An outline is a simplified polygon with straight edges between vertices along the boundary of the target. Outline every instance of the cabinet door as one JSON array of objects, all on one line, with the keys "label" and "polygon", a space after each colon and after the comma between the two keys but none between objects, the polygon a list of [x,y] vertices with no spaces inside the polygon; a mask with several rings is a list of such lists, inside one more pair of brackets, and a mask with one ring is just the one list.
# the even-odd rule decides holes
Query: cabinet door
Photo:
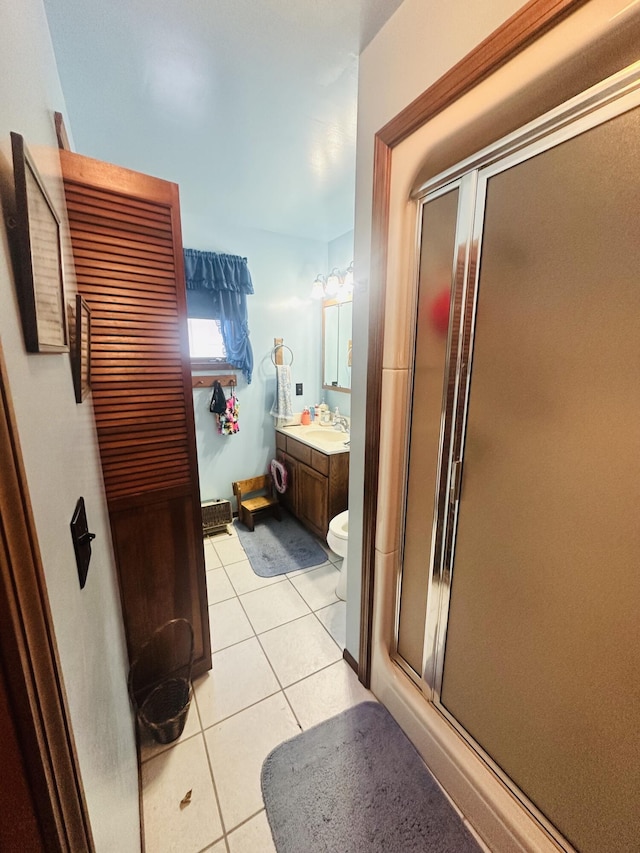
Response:
[{"label": "cabinet door", "polygon": [[277,457],[287,472],[287,490],[279,498],[281,504],[293,514],[297,516],[298,512],[297,485],[297,470],[298,464],[295,459],[282,452],[278,452]]},{"label": "cabinet door", "polygon": [[321,538],[326,537],[328,526],[328,481],[326,477],[303,464],[298,464],[297,474],[298,484],[298,516],[302,522]]}]

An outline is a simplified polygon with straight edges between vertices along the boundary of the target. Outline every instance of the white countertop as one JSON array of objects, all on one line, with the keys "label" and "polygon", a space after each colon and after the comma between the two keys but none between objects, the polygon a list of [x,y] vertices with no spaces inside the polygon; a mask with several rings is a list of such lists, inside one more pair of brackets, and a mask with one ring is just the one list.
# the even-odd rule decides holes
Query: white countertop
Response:
[{"label": "white countertop", "polygon": [[335,429],[331,426],[319,426],[316,422],[309,425],[296,424],[291,426],[276,427],[276,431],[282,434],[287,435],[325,454],[331,455],[338,453],[350,452],[348,442],[350,438],[349,434]]}]

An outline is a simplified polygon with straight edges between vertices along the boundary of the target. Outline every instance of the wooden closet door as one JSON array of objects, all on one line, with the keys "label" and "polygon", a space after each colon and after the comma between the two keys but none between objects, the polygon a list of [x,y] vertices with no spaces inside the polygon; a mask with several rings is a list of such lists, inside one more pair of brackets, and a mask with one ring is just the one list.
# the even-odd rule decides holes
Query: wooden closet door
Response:
[{"label": "wooden closet door", "polygon": [[91,307],[92,395],[120,585],[123,612],[130,660],[156,627],[175,617],[187,617],[195,630],[194,675],[210,670],[211,658],[200,501],[186,319],[186,304],[178,190],[174,184],[67,152],[60,151],[78,289]]}]

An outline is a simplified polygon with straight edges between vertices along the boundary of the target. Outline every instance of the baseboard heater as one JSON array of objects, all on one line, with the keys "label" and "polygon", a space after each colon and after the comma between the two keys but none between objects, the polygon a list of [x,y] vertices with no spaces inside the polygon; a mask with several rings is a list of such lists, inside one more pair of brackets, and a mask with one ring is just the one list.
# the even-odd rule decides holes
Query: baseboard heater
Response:
[{"label": "baseboard heater", "polygon": [[233,517],[231,503],[229,500],[220,499],[206,502],[201,505],[202,517],[203,535],[208,536],[222,532],[229,532],[227,526],[232,523]]}]

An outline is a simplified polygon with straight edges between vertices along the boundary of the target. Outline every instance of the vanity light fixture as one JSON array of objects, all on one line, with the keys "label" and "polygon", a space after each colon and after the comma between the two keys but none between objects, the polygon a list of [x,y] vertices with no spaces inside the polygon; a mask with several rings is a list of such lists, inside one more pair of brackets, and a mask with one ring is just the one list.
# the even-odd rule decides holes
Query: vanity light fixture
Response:
[{"label": "vanity light fixture", "polygon": [[348,293],[352,293],[354,287],[353,264],[353,260],[345,271],[343,281],[343,287],[346,289]]},{"label": "vanity light fixture", "polygon": [[316,299],[321,299],[325,298],[326,277],[320,274],[319,274],[314,281],[312,285],[311,298]]},{"label": "vanity light fixture", "polygon": [[311,297],[315,299],[335,299],[339,301],[344,301],[349,298],[353,290],[353,260],[349,265],[346,270],[341,271],[335,267],[327,277],[321,274],[317,276],[312,285]]},{"label": "vanity light fixture", "polygon": [[341,285],[341,281],[339,272],[337,268],[334,268],[327,278],[326,285],[326,295],[330,298],[335,297]]}]

